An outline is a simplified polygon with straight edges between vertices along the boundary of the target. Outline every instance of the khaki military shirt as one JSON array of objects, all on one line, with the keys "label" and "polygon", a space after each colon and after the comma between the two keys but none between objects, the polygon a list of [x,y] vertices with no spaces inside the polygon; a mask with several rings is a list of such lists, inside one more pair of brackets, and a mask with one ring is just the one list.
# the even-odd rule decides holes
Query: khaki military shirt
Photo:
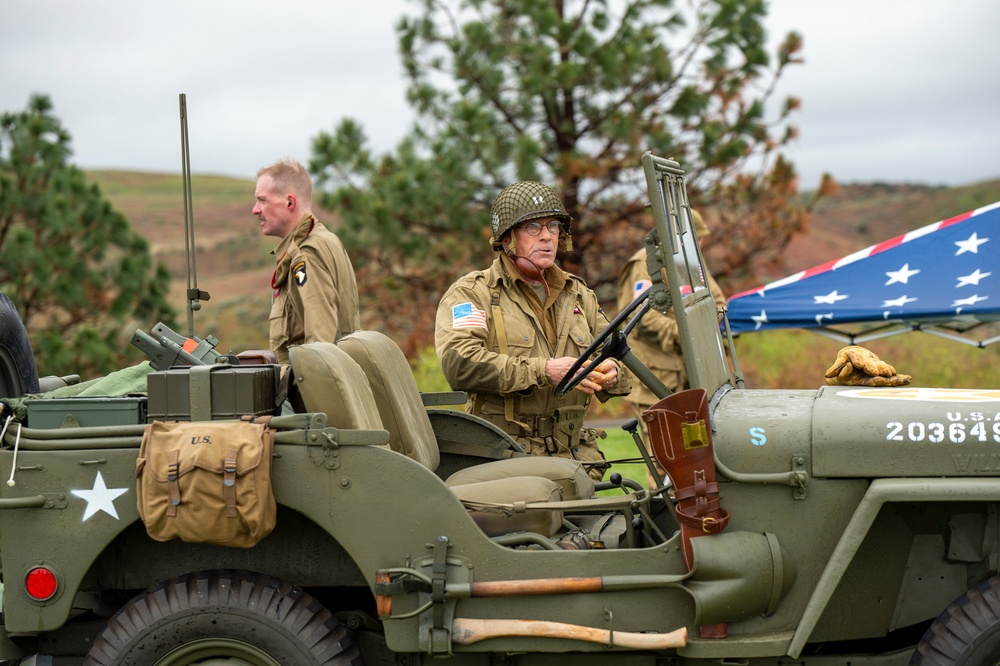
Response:
[{"label": "khaki military shirt", "polygon": [[[630,336],[628,341],[634,355],[645,365],[673,392],[687,387],[688,378],[681,354],[678,326],[672,310],[665,314],[650,309]],[[646,251],[643,247],[629,259],[620,271],[618,285],[618,310],[622,310],[652,284],[646,265]],[[633,380],[634,387],[627,399],[643,409],[657,402],[658,398],[641,382]],[[706,280],[718,307],[723,308],[726,304],[726,299],[721,289],[711,275],[706,275]]]},{"label": "khaki military shirt", "polygon": [[[436,318],[435,344],[443,372],[453,389],[468,392],[467,411],[481,415],[513,435],[528,453],[578,458],[585,461],[602,460],[592,430],[580,431],[590,396],[575,389],[558,398],[545,375],[546,360],[565,356],[578,357],[608,323],[594,294],[581,279],[554,266],[546,272],[551,292],[544,306],[501,254],[487,270],[472,272],[457,280],[440,300]],[[617,384],[596,395],[604,401],[610,396],[627,394],[632,382],[620,363]],[[539,310],[554,323],[554,341],[547,338]],[[506,399],[512,401],[513,423],[505,417]]]},{"label": "khaki military shirt", "polygon": [[269,326],[270,347],[275,353],[279,363],[288,364],[288,347],[318,341],[334,342],[339,338],[360,328],[358,291],[353,265],[340,239],[308,213],[278,245],[273,252],[278,258],[272,279],[273,297]]}]

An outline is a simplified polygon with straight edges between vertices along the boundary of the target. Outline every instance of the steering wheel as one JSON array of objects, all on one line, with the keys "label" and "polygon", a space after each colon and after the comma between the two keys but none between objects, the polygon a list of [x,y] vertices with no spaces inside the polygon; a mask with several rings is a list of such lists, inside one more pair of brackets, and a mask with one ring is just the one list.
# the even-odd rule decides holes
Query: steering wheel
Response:
[{"label": "steering wheel", "polygon": [[[648,300],[652,287],[648,287],[613,319],[604,330],[599,333],[588,347],[584,350],[557,385],[554,390],[557,396],[561,397],[580,383],[601,363],[608,358],[622,359],[630,349],[627,342],[628,335],[650,308]],[[640,310],[620,332],[618,327],[641,306]],[[601,349],[597,356],[581,370],[580,369],[600,346]]]}]

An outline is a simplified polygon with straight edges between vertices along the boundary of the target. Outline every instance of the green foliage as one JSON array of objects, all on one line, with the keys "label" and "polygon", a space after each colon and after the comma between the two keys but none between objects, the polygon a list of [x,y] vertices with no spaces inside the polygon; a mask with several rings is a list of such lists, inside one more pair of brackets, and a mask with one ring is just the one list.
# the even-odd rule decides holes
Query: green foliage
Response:
[{"label": "green foliage", "polygon": [[70,164],[70,136],[52,112],[52,105],[47,96],[35,95],[23,112],[0,114],[0,288],[16,304],[31,338],[40,374],[107,373],[123,361],[131,331],[127,328],[132,321],[171,321],[173,314],[165,301],[171,277],[164,266],[153,266],[147,240],[132,231],[126,219],[112,208],[96,185],[88,185],[81,170]]},{"label": "green foliage", "polygon": [[[606,428],[607,438],[598,440],[598,444],[608,461],[620,460],[629,462],[614,463],[610,469],[605,475],[604,480],[607,481],[612,473],[617,472],[624,478],[633,480],[646,487],[647,471],[636,445],[630,434],[617,426]],[[599,495],[620,495],[622,490],[616,490],[601,491]]]},{"label": "green foliage", "polygon": [[[397,27],[403,65],[409,80],[408,99],[419,118],[393,154],[372,156],[362,127],[350,118],[315,138],[310,166],[324,195],[321,203],[341,215],[341,233],[362,279],[380,282],[393,308],[409,326],[420,320],[426,336],[436,299],[454,278],[488,259],[488,205],[499,190],[514,180],[538,179],[556,186],[574,220],[574,251],[562,260],[596,289],[615,282],[618,266],[638,247],[649,224],[638,165],[645,150],[678,159],[690,175],[689,190],[695,202],[732,204],[732,176],[752,160],[764,163],[755,176],[739,180],[738,191],[762,194],[776,189],[785,202],[795,174],[785,163],[775,176],[767,162],[784,140],[781,135],[788,113],[798,105],[790,99],[780,118],[764,119],[763,106],[784,66],[792,62],[802,41],[792,34],[785,42],[772,70],[765,52],[763,1],[709,0],[697,4],[697,11],[675,8],[672,0],[633,0],[623,3],[546,0],[422,0],[422,15],[403,17]],[[800,219],[774,207],[786,226],[797,228]]]},{"label": "green foliage", "polygon": [[419,390],[426,393],[441,392],[448,392],[452,390],[441,370],[434,346],[428,346],[419,351],[415,358],[410,361],[412,371]]}]

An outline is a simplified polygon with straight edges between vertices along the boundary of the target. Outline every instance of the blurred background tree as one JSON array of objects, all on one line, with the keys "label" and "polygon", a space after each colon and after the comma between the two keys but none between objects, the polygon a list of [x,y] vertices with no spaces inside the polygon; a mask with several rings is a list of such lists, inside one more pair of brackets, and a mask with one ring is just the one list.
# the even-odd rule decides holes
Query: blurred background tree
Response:
[{"label": "blurred background tree", "polygon": [[[378,301],[390,316],[371,314],[389,322],[398,338],[419,345],[429,340],[437,298],[456,277],[490,261],[488,208],[497,191],[514,180],[536,179],[556,187],[574,219],[572,254],[562,257],[563,267],[584,277],[606,305],[611,305],[618,268],[638,247],[651,225],[639,160],[645,150],[677,160],[687,173],[690,200],[717,229],[705,250],[718,259],[719,282],[739,279],[733,290],[751,282],[756,267],[777,264],[790,236],[805,225],[807,207],[800,202],[794,167],[779,153],[782,146],[796,136],[788,116],[799,106],[795,98],[767,105],[784,68],[796,62],[802,38],[790,32],[772,59],[765,50],[764,0],[701,0],[691,3],[656,0],[419,0],[421,15],[403,17],[396,27],[408,84],[408,100],[417,112],[417,122],[392,154],[372,155],[362,126],[351,118],[315,137],[310,167],[323,193],[321,203],[341,215],[338,230],[351,252],[361,283],[379,286]],[[765,108],[776,108],[775,117],[767,118]]]},{"label": "blurred background tree", "polygon": [[85,378],[116,369],[129,358],[136,362],[142,356],[128,344],[135,327],[148,327],[150,321],[172,322],[174,315],[166,299],[170,284],[170,274],[163,265],[154,266],[146,239],[132,231],[124,217],[112,208],[96,185],[87,185],[83,171],[69,163],[71,137],[54,114],[49,97],[34,94],[23,112],[0,114],[0,289],[15,303],[29,334],[40,374],[80,374]]}]

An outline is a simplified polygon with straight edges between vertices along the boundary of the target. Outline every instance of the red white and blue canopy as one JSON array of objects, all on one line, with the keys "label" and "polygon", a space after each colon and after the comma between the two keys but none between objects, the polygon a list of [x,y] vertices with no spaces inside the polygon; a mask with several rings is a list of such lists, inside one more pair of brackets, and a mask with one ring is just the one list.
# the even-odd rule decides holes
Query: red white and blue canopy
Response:
[{"label": "red white and blue canopy", "polygon": [[733,333],[782,328],[812,328],[856,343],[858,336],[836,330],[840,325],[870,323],[869,330],[897,327],[925,330],[943,325],[971,326],[985,322],[1000,320],[1000,201],[993,204],[932,224],[758,288],[733,296],[728,303],[728,317]]}]

